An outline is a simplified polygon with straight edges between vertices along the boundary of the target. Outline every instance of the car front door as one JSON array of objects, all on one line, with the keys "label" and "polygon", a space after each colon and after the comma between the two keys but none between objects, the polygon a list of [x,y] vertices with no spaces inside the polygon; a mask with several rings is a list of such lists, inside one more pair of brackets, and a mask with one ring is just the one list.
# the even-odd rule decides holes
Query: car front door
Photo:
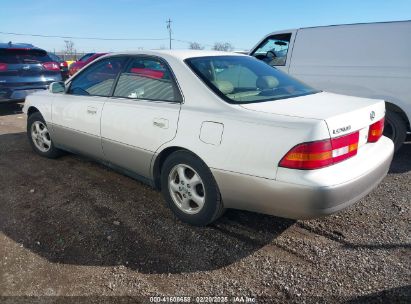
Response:
[{"label": "car front door", "polygon": [[104,159],[101,143],[100,124],[101,116],[104,103],[113,90],[114,83],[126,60],[126,57],[110,57],[98,61],[90,66],[85,70],[79,73],[68,85],[66,92],[60,95],[56,95],[52,106],[53,138],[56,145],[68,150],[88,155],[100,159]]},{"label": "car front door", "polygon": [[153,155],[159,147],[175,137],[182,98],[174,77],[166,62],[162,59],[156,57],[142,56],[130,57],[127,67],[120,75],[112,96],[106,101],[101,118],[101,132],[104,155],[111,163],[135,174],[144,179],[151,179],[150,166]]}]

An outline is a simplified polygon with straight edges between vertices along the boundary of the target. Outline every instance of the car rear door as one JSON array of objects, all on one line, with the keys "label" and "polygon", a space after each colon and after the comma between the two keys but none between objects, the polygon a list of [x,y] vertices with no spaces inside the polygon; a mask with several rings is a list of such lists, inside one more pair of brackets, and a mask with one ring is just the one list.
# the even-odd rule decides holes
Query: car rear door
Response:
[{"label": "car rear door", "polygon": [[174,77],[165,61],[157,57],[137,56],[131,58],[125,70],[121,74],[111,97],[106,101],[101,118],[101,132],[104,155],[112,164],[132,172],[144,178],[151,179],[150,166],[153,155],[159,147],[175,137],[182,98]]},{"label": "car rear door", "polygon": [[66,92],[60,95],[56,94],[52,107],[53,139],[56,145],[75,152],[79,152],[100,159],[104,159],[101,143],[100,122],[102,112],[107,96],[111,95],[114,83],[126,60],[126,57],[117,56],[103,59],[96,62],[80,73],[69,83]]}]

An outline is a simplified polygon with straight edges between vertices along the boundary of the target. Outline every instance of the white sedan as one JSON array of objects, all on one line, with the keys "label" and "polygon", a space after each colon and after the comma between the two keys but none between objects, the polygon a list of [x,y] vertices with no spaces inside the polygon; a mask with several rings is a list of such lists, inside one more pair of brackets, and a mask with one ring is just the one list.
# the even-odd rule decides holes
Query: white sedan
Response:
[{"label": "white sedan", "polygon": [[57,157],[63,150],[86,155],[115,169],[161,190],[169,206],[178,218],[193,225],[206,225],[217,219],[226,208],[242,209],[296,219],[312,218],[333,213],[354,203],[371,191],[387,174],[393,155],[393,142],[382,135],[385,111],[384,101],[339,95],[318,91],[252,57],[236,54],[206,51],[140,51],[106,55],[88,65],[65,83],[53,83],[48,91],[36,93],[27,97],[24,108],[28,116],[27,133],[34,151],[43,156],[51,158]]}]

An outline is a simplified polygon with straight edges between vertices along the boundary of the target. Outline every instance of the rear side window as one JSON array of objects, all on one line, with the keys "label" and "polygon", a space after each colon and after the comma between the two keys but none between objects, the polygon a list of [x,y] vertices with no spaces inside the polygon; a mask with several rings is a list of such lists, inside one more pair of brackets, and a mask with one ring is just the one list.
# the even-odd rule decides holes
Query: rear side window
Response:
[{"label": "rear side window", "polygon": [[28,64],[43,63],[53,61],[47,53],[47,52],[43,50],[29,49],[0,49],[0,63],[11,64]]},{"label": "rear side window", "polygon": [[73,80],[67,93],[74,95],[82,95],[105,96],[109,96],[118,73],[123,69],[126,58],[124,57],[112,57],[110,58],[106,58],[96,62],[83,71],[76,77]]},{"label": "rear side window", "polygon": [[283,66],[286,64],[286,60],[290,41],[291,37],[291,33],[289,34],[284,34],[274,35],[269,37],[262,42],[251,55],[261,60],[272,66]]},{"label": "rear side window", "polygon": [[114,94],[115,97],[119,97],[135,99],[166,101],[175,102],[181,100],[174,81],[171,76],[169,68],[160,60],[156,58],[138,57],[133,59],[125,71],[120,76]]}]

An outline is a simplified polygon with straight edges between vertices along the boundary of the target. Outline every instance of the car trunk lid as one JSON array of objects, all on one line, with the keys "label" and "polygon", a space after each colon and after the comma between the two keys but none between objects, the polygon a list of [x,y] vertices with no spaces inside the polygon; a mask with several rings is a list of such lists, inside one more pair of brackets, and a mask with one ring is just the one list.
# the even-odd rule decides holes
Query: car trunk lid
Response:
[{"label": "car trunk lid", "polygon": [[358,131],[360,132],[359,147],[367,142],[369,126],[374,123],[383,118],[385,114],[385,106],[384,101],[380,100],[369,99],[323,92],[315,94],[292,98],[259,103],[243,104],[240,106],[249,110],[289,116],[316,119],[325,121],[328,127],[330,138],[335,138]]}]

